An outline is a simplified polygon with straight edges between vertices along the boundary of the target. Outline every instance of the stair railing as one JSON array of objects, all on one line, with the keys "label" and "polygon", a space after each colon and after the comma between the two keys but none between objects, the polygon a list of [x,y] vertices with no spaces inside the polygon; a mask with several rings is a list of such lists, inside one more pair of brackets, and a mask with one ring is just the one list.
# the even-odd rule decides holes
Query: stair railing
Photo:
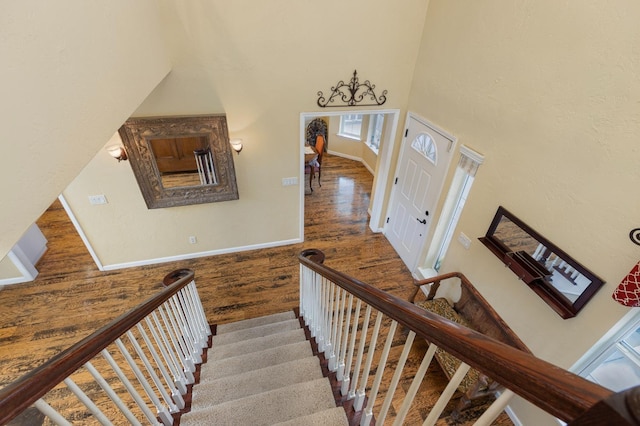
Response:
[{"label": "stair railing", "polygon": [[126,423],[134,425],[146,424],[171,426],[188,404],[185,397],[196,380],[198,367],[202,362],[203,349],[209,345],[211,333],[195,284],[193,271],[182,269],[169,274],[164,278],[165,289],[130,311],[121,316],[6,387],[0,390],[0,424],[5,424],[32,405],[57,425],[70,425],[70,420],[82,420],[90,415],[103,425]]},{"label": "stair railing", "polygon": [[[396,389],[401,380],[411,381],[401,406],[396,412],[393,425],[405,425],[415,396],[438,347],[462,361],[458,370],[453,376],[423,424],[434,425],[467,372],[472,367],[506,388],[476,421],[475,425],[489,425],[504,410],[514,392],[554,416],[570,424],[591,425],[640,424],[640,387],[616,394],[609,390],[527,353],[420,308],[408,302],[323,265],[324,255],[320,250],[310,249],[300,252],[300,314],[328,363],[328,367],[339,383],[342,400],[351,403],[355,412],[359,414],[361,426],[368,426],[374,417],[376,424],[385,424]],[[430,344],[414,377],[403,377],[406,362],[416,337],[424,339]],[[409,330],[393,372],[386,373],[387,362],[393,342],[404,338],[397,331],[399,325]],[[383,380],[384,374],[392,374],[391,380]],[[383,383],[390,383],[383,389]]]}]

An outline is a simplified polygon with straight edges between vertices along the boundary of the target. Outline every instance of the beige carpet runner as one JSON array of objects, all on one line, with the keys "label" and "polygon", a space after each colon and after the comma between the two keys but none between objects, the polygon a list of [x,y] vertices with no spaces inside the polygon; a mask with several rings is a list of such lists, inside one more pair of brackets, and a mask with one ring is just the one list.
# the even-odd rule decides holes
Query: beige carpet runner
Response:
[{"label": "beige carpet runner", "polygon": [[348,425],[344,409],[336,406],[328,379],[323,377],[318,358],[313,355],[311,347],[292,311],[218,326],[212,347],[208,352],[208,362],[202,366],[200,383],[194,386],[191,411],[182,416],[181,425],[191,426],[218,425],[315,425],[329,426]]}]

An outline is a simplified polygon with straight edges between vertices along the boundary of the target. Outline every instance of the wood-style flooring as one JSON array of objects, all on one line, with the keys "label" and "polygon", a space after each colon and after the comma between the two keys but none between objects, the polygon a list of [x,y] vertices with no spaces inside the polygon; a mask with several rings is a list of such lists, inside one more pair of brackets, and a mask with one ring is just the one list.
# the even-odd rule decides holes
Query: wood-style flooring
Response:
[{"label": "wood-style flooring", "polygon": [[[412,276],[383,235],[374,233],[368,227],[368,209],[373,177],[361,163],[326,154],[323,161],[322,188],[314,180],[314,192],[305,196],[305,243],[201,258],[107,272],[98,270],[58,201],[37,222],[49,242],[49,249],[37,266],[40,273],[34,282],[5,287],[0,293],[0,387],[4,386],[160,290],[162,277],[176,268],[189,268],[195,270],[197,286],[210,324],[220,324],[290,310],[298,306],[298,253],[305,248],[318,248],[326,253],[326,264],[365,282],[405,299],[411,292]],[[436,366],[432,368],[435,382],[444,382],[444,377]],[[433,398],[426,389],[417,400],[426,401]],[[451,419],[443,417],[437,424],[452,424]],[[420,408],[420,417],[425,418],[428,407]],[[503,414],[497,424],[510,424]],[[420,361],[409,361],[417,366]]]}]

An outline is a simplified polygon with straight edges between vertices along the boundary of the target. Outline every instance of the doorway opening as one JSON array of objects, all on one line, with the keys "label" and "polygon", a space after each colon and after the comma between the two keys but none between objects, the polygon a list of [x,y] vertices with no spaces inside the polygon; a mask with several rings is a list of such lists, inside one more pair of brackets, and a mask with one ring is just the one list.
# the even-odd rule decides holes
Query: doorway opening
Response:
[{"label": "doorway opening", "polygon": [[[327,143],[327,153],[362,162],[374,176],[371,197],[369,228],[374,232],[382,232],[383,209],[384,201],[387,197],[386,183],[389,179],[389,171],[393,149],[395,142],[400,110],[394,109],[388,110],[366,110],[304,113],[300,113],[300,166],[299,170],[300,194],[300,236],[304,241],[305,175],[304,147],[306,140],[306,124],[317,118],[327,118],[329,126],[329,133]],[[351,116],[360,115],[367,118],[362,120],[362,133],[360,142],[364,145],[367,141],[367,131],[370,117],[377,116],[383,114],[385,123],[379,139],[376,159],[369,164],[364,161],[362,157],[347,150],[336,150],[338,144],[335,143],[338,136],[340,125],[340,117],[347,115]]]}]

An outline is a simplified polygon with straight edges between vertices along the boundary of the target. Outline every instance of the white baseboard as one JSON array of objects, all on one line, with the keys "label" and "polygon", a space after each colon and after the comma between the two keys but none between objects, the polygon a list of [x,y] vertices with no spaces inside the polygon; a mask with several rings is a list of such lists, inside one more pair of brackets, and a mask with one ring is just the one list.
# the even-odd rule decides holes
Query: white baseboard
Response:
[{"label": "white baseboard", "polygon": [[331,150],[327,150],[327,153],[335,156],[344,158],[356,161],[362,162],[362,158],[338,152],[333,151]]},{"label": "white baseboard", "polygon": [[360,162],[372,175],[375,175],[375,171],[366,163],[364,162],[363,158],[354,156],[329,150],[326,152],[328,153],[335,156],[344,158]]},{"label": "white baseboard", "polygon": [[147,259],[138,261],[107,265],[103,265],[103,270],[110,271],[127,268],[164,263],[197,258],[232,253],[268,248],[278,247],[281,246],[295,244],[303,242],[301,239],[293,239],[289,240],[279,241],[274,242],[244,246],[221,249],[202,252],[190,253],[182,255],[164,257],[162,258]]}]

